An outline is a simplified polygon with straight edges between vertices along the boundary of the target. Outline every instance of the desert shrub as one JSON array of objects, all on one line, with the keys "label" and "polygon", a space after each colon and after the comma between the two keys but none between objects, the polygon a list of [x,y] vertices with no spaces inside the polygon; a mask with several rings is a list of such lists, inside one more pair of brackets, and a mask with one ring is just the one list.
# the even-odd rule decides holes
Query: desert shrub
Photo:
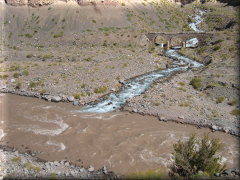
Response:
[{"label": "desert shrub", "polygon": [[25,70],[22,71],[22,75],[27,76],[29,75],[29,71],[25,69]]},{"label": "desert shrub", "polygon": [[28,54],[27,53],[26,58],[30,58],[33,57],[33,54]]},{"label": "desert shrub", "polygon": [[148,49],[149,54],[150,53],[153,53],[155,50],[155,46],[150,46]]},{"label": "desert shrub", "polygon": [[220,45],[216,45],[213,47],[213,51],[217,51],[222,48],[221,47]]},{"label": "desert shrub", "polygon": [[182,177],[193,177],[199,175],[200,173],[210,177],[217,173],[221,172],[225,167],[225,165],[221,165],[220,163],[221,157],[217,157],[216,154],[220,149],[221,148],[221,144],[218,139],[210,139],[206,133],[203,138],[198,138],[194,135],[191,135],[189,139],[185,142],[183,142],[179,140],[178,143],[177,143],[173,145],[174,149],[174,154],[173,154],[175,162],[171,168],[171,170],[170,174],[172,175],[177,174]]},{"label": "desert shrub", "polygon": [[105,40],[103,44],[104,47],[107,47],[107,41]]},{"label": "desert shrub", "polygon": [[87,85],[83,83],[82,85],[81,83],[81,88],[85,88],[86,86]]},{"label": "desert shrub", "polygon": [[190,85],[192,85],[194,89],[198,89],[202,88],[203,84],[202,86],[202,78],[198,77],[193,78],[190,82]]},{"label": "desert shrub", "polygon": [[180,84],[178,85],[184,86],[185,84],[186,83],[181,81],[177,83]]},{"label": "desert shrub", "polygon": [[51,179],[58,179],[58,178],[57,174],[52,172],[52,174],[51,172],[49,176],[50,178]]},{"label": "desert shrub", "polygon": [[14,157],[10,160],[13,162],[20,162],[21,161],[21,157]]},{"label": "desert shrub", "polygon": [[0,75],[1,80],[2,79],[4,79],[8,78],[8,75],[7,74],[2,74],[4,75]]},{"label": "desert shrub", "polygon": [[28,86],[29,88],[33,88],[38,86],[42,83],[41,82],[37,82],[31,81]]},{"label": "desert shrub", "polygon": [[9,71],[19,71],[21,69],[20,65],[16,64],[17,65],[12,65],[9,69]]},{"label": "desert shrub", "polygon": [[93,58],[89,57],[82,60],[89,62],[93,60],[91,59]]},{"label": "desert shrub", "polygon": [[167,177],[167,176],[163,171],[159,170],[148,170],[146,171],[140,171],[136,172],[128,173],[125,178],[128,179],[166,179]]},{"label": "desert shrub", "polygon": [[197,51],[198,54],[202,54],[204,52],[208,49],[208,46],[202,46],[198,48]]},{"label": "desert shrub", "polygon": [[160,104],[160,102],[156,102],[155,101],[154,106],[159,106]]},{"label": "desert shrub", "polygon": [[179,87],[176,89],[186,92],[187,90],[187,89],[183,87]]},{"label": "desert shrub", "polygon": [[94,89],[94,93],[103,93],[107,92],[107,89],[109,89],[105,86],[104,86]]},{"label": "desert shrub", "polygon": [[74,94],[73,93],[73,97],[76,99],[80,99],[81,95],[78,93]]},{"label": "desert shrub", "polygon": [[42,95],[44,94],[48,91],[46,89],[42,89],[38,92]]},{"label": "desert shrub", "polygon": [[41,168],[32,164],[29,162],[28,162],[24,164],[24,167],[28,170],[32,170],[38,172],[42,171],[41,170]]},{"label": "desert shrub", "polygon": [[53,57],[54,56],[50,54],[47,54],[40,56],[42,59],[43,60],[49,59]]},{"label": "desert shrub", "polygon": [[233,110],[232,110],[230,114],[234,115],[235,116],[240,116],[240,109],[235,109]]},{"label": "desert shrub", "polygon": [[227,104],[231,106],[233,106],[237,104],[239,102],[236,100],[232,100],[227,103]]},{"label": "desert shrub", "polygon": [[225,99],[225,97],[224,96],[220,96],[216,98],[216,103],[222,103]]},{"label": "desert shrub", "polygon": [[20,89],[22,85],[20,81],[19,80],[16,84],[15,88],[18,89]]},{"label": "desert shrub", "polygon": [[13,74],[14,79],[15,78],[17,78],[21,75],[20,74],[16,72],[16,73]]},{"label": "desert shrub", "polygon": [[64,34],[62,30],[61,32],[54,34],[53,37],[56,38],[63,37]]},{"label": "desert shrub", "polygon": [[31,34],[25,34],[24,36],[28,38],[32,38],[34,36]]}]

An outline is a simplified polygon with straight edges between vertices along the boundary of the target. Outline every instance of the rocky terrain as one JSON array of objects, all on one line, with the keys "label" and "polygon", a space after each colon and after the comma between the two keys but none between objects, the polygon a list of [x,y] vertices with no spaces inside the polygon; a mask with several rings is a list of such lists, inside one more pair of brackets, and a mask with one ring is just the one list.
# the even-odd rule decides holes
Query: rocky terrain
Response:
[{"label": "rocky terrain", "polygon": [[96,170],[91,166],[88,168],[81,168],[69,163],[67,160],[58,162],[59,161],[50,162],[41,160],[33,156],[36,154],[32,151],[31,154],[27,153],[21,153],[13,149],[5,147],[0,147],[0,178],[9,179],[13,178],[24,179],[37,179],[41,178],[52,179],[71,179],[75,178],[82,179],[117,179],[118,177],[104,167],[100,170]]},{"label": "rocky terrain", "polygon": [[[239,42],[238,35],[239,31],[238,6],[234,7],[219,3],[210,3],[202,4],[195,2],[183,6],[179,3],[175,3],[168,1],[125,1],[121,3],[114,1],[106,1],[95,4],[89,3],[84,4],[80,1],[23,1],[7,0],[6,3],[0,0],[0,20],[2,24],[0,42],[1,53],[0,58],[0,91],[40,98],[56,102],[63,101],[83,106],[121,88],[123,82],[129,79],[139,75],[171,66],[172,60],[162,55],[162,49],[149,43],[144,34],[148,32],[174,32],[191,31],[188,25],[196,7],[207,10],[201,28],[208,32],[214,33],[213,38],[209,38],[205,45],[191,49],[181,49],[180,53],[200,62],[207,62],[207,66],[198,70],[194,70],[156,81],[153,86],[143,94],[130,100],[122,109],[132,112],[157,116],[162,121],[173,121],[211,127],[213,131],[219,130],[230,134],[239,135],[239,67],[238,56]],[[30,177],[34,171],[37,177],[49,176],[93,178],[99,174],[105,176],[106,169],[90,172],[93,168],[86,169],[64,164],[67,162],[39,162],[26,154],[1,149],[1,158],[10,166],[1,172],[9,174],[22,171]],[[63,174],[59,173],[59,166]],[[116,177],[110,173],[110,177]]]}]

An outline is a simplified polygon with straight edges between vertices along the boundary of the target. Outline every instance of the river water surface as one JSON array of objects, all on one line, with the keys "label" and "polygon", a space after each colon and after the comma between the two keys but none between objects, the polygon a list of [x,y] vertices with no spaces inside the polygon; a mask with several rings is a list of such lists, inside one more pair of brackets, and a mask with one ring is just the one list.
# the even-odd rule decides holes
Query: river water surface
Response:
[{"label": "river water surface", "polygon": [[55,103],[28,97],[6,94],[1,94],[0,99],[0,108],[1,112],[0,123],[0,135],[1,139],[0,144],[14,147],[23,152],[31,151],[40,152],[37,156],[46,160],[61,160],[66,159],[78,165],[82,165],[86,167],[90,165],[96,168],[100,168],[104,166],[120,174],[136,171],[153,169],[164,168],[172,163],[171,156],[173,149],[172,145],[180,139],[183,140],[188,138],[191,133],[195,133],[200,136],[208,132],[210,137],[219,138],[223,144],[223,148],[221,153],[224,157],[223,162],[227,163],[228,167],[236,167],[239,147],[238,142],[238,138],[222,132],[212,132],[206,128],[198,129],[194,126],[181,124],[170,122],[163,122],[154,117],[128,113],[129,112],[95,113],[86,113],[72,112],[73,109],[77,110],[79,108],[67,103]]}]

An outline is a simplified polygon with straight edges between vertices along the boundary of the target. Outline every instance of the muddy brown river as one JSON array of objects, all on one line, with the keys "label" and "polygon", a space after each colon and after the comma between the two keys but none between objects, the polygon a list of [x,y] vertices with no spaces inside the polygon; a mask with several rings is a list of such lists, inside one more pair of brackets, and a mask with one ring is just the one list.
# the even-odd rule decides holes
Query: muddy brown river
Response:
[{"label": "muddy brown river", "polygon": [[38,152],[38,157],[47,160],[51,161],[67,159],[73,163],[79,165],[86,167],[91,165],[96,169],[101,168],[105,165],[108,168],[119,174],[124,174],[129,172],[153,169],[156,169],[161,167],[166,168],[172,163],[171,156],[173,149],[172,145],[180,139],[183,140],[188,138],[191,133],[196,133],[199,137],[208,132],[210,137],[219,138],[223,144],[222,150],[219,154],[223,156],[223,161],[229,167],[238,167],[239,147],[239,138],[222,132],[212,132],[206,128],[199,129],[194,126],[181,124],[170,122],[163,122],[154,117],[128,113],[129,112],[95,113],[81,113],[73,111],[80,109],[68,103],[57,103],[49,102],[35,98],[31,98],[8,94],[0,94],[0,110],[1,114],[0,121],[0,144],[13,147],[22,152],[31,151]]}]

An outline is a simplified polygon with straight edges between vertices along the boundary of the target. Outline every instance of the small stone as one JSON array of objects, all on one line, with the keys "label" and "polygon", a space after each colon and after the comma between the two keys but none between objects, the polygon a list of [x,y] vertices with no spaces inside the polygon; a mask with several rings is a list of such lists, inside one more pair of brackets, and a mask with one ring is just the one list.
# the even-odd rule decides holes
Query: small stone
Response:
[{"label": "small stone", "polygon": [[121,80],[120,78],[119,83],[124,84],[124,80],[122,78]]},{"label": "small stone", "polygon": [[116,91],[116,89],[114,88],[112,88],[111,91]]},{"label": "small stone", "polygon": [[16,80],[15,79],[11,79],[11,83],[14,83]]},{"label": "small stone", "polygon": [[73,102],[74,101],[74,97],[72,96],[68,96],[67,99],[69,102]]},{"label": "small stone", "polygon": [[131,111],[135,113],[139,111],[137,109],[133,109],[133,110]]},{"label": "small stone", "polygon": [[166,118],[161,116],[159,119],[161,121],[166,121]]},{"label": "small stone", "polygon": [[93,172],[94,170],[94,166],[93,168],[90,164],[90,167],[88,169],[89,172]]},{"label": "small stone", "polygon": [[104,174],[108,174],[108,172],[106,166],[103,167],[103,172]]},{"label": "small stone", "polygon": [[223,130],[224,132],[229,133],[229,128],[228,127],[224,127]]},{"label": "small stone", "polygon": [[184,116],[179,116],[178,118],[180,119],[184,119]]},{"label": "small stone", "polygon": [[54,160],[54,165],[58,166],[59,164],[60,166],[59,162],[55,161]]},{"label": "small stone", "polygon": [[79,101],[73,101],[73,105],[75,106],[79,105]]},{"label": "small stone", "polygon": [[84,172],[85,170],[86,169],[82,168],[81,167],[80,172]]},{"label": "small stone", "polygon": [[212,125],[211,129],[212,127],[212,130],[217,131],[218,129],[219,128],[215,125]]}]

